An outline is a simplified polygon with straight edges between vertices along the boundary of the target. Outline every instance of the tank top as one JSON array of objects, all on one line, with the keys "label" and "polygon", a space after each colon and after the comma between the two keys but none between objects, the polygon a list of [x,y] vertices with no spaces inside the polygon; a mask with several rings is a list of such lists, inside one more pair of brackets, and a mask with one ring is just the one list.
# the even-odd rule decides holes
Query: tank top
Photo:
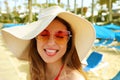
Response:
[{"label": "tank top", "polygon": [[59,77],[61,73],[64,66],[63,64],[59,71],[58,75],[56,76],[54,80],[59,80]]}]

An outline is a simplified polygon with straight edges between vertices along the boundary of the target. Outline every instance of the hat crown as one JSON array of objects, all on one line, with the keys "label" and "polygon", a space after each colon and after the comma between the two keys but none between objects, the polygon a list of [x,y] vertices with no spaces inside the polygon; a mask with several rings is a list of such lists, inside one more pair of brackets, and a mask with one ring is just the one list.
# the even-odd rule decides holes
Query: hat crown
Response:
[{"label": "hat crown", "polygon": [[61,7],[57,6],[52,6],[52,7],[44,9],[41,9],[40,12],[38,19],[40,19],[44,17],[52,15],[56,15],[60,13],[60,12],[64,12],[65,10],[64,11]]}]

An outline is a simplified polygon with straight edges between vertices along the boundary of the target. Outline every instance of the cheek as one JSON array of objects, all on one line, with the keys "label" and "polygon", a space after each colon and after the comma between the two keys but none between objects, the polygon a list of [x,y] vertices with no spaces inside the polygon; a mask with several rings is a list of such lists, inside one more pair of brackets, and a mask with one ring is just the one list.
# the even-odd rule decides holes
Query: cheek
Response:
[{"label": "cheek", "polygon": [[63,44],[65,45],[61,45],[60,48],[60,53],[64,55],[67,49],[67,44]]},{"label": "cheek", "polygon": [[43,44],[41,42],[40,44],[38,40],[37,43],[37,49],[39,54],[42,53],[43,49]]}]

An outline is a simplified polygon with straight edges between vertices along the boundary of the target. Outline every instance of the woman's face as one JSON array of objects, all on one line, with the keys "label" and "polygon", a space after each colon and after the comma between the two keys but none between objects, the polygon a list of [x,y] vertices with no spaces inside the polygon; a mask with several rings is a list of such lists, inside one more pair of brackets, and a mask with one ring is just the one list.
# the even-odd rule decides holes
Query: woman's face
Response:
[{"label": "woman's face", "polygon": [[58,20],[56,19],[52,21],[47,28],[36,37],[37,43],[37,49],[39,53],[39,54],[43,60],[47,63],[51,63],[61,60],[62,57],[65,53],[67,48],[67,44],[69,36],[69,31],[67,31],[67,29],[65,25]]}]

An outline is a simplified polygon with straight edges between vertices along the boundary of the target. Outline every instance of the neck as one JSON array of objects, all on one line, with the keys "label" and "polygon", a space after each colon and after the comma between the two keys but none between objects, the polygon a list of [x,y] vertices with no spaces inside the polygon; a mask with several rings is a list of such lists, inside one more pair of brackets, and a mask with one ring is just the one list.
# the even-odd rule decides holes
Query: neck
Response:
[{"label": "neck", "polygon": [[47,63],[46,66],[46,78],[50,80],[51,79],[52,80],[58,75],[59,71],[63,64],[61,60],[59,61],[58,61],[54,63]]}]

